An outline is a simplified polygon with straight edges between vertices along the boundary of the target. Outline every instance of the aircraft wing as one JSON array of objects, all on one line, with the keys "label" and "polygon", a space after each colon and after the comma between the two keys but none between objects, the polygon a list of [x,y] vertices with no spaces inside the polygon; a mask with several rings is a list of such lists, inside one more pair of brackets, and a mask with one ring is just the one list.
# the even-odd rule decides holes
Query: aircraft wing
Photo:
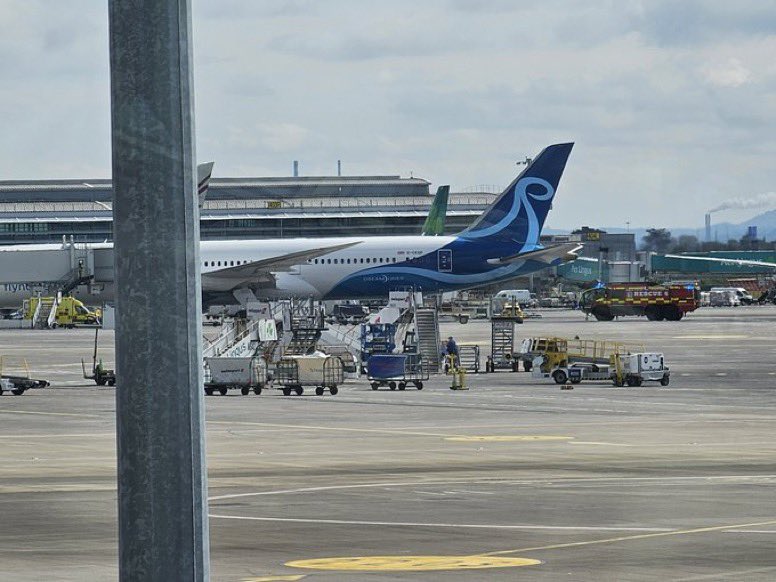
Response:
[{"label": "aircraft wing", "polygon": [[224,268],[202,274],[202,284],[204,289],[212,291],[228,291],[249,283],[269,282],[273,280],[272,273],[290,271],[292,267],[329,253],[348,248],[361,242],[357,241],[336,245],[317,247],[264,259],[231,267]]},{"label": "aircraft wing", "polygon": [[564,262],[574,260],[578,258],[576,253],[584,246],[576,242],[569,242],[552,245],[544,248],[508,256],[488,259],[488,264],[502,265],[524,260],[530,260],[547,263],[548,266],[553,264],[558,259]]},{"label": "aircraft wing", "polygon": [[668,258],[699,261],[711,263],[722,263],[730,265],[771,268],[776,269],[776,263],[763,261],[740,259],[713,257],[705,257],[671,254],[665,254],[664,256]]}]

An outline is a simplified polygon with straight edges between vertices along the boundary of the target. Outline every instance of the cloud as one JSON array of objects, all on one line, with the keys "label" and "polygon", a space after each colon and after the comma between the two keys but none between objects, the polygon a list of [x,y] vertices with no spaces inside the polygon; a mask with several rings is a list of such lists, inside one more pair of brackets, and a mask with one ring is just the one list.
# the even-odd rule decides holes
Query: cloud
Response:
[{"label": "cloud", "polygon": [[727,62],[709,65],[703,68],[702,73],[705,80],[712,85],[720,87],[726,87],[735,88],[752,81],[752,72],[744,66],[742,62],[736,58],[728,58]]}]

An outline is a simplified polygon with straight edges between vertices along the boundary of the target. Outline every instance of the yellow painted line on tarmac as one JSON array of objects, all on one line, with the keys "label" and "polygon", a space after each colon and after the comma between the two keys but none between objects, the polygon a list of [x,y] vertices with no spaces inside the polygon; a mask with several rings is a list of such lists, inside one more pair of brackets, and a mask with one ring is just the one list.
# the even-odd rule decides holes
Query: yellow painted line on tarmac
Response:
[{"label": "yellow painted line on tarmac", "polygon": [[751,337],[748,335],[735,335],[705,334],[703,335],[688,335],[672,336],[672,339],[702,339],[717,340],[740,339],[747,339]]},{"label": "yellow painted line on tarmac", "polygon": [[289,567],[325,570],[387,572],[454,570],[484,569],[529,566],[540,564],[540,560],[521,558],[504,558],[482,555],[460,556],[372,556],[324,558],[292,561],[284,564]]},{"label": "yellow painted line on tarmac", "polygon": [[483,553],[482,556],[496,556],[514,553],[520,553],[576,547],[614,543],[626,541],[703,533],[769,525],[776,525],[776,520],[769,520],[767,521],[739,524],[732,524],[663,532],[640,534],[584,541],[528,547]]},{"label": "yellow painted line on tarmac", "polygon": [[469,436],[460,435],[456,436],[445,437],[446,441],[467,442],[525,442],[548,441],[566,441],[573,440],[575,437],[552,435],[475,435]]},{"label": "yellow painted line on tarmac", "polygon": [[6,409],[4,410],[0,410],[0,413],[5,414],[21,414],[34,415],[57,416],[77,417],[94,418],[100,418],[99,415],[76,413],[41,412],[33,411],[16,410]]}]

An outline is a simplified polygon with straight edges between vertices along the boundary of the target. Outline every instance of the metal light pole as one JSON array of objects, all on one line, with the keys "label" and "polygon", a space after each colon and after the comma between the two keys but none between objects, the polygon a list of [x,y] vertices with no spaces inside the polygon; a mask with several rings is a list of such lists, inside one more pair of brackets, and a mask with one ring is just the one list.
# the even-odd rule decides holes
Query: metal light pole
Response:
[{"label": "metal light pole", "polygon": [[109,0],[114,205],[113,214],[117,324],[116,328],[119,543],[119,576],[121,581],[204,581],[209,579],[209,564],[201,353],[201,301],[199,263],[199,220],[194,139],[190,0]]}]

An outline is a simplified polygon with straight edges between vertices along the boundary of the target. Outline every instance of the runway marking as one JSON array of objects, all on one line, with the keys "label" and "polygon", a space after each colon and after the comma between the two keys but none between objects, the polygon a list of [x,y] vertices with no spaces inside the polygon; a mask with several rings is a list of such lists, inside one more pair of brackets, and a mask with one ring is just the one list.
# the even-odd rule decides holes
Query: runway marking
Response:
[{"label": "runway marking", "polygon": [[256,426],[282,428],[288,428],[297,430],[350,432],[401,435],[438,437],[452,441],[467,441],[471,442],[488,441],[496,442],[521,441],[569,440],[574,437],[546,435],[503,435],[485,436],[477,435],[473,436],[465,435],[410,431],[402,429],[381,429],[319,426],[311,425],[290,425],[274,423],[249,422],[241,421],[234,422],[228,421],[206,421],[210,424],[224,424],[238,426]]},{"label": "runway marking", "polygon": [[540,564],[540,560],[521,558],[495,558],[483,555],[473,555],[471,556],[377,556],[324,558],[292,561],[284,564],[289,567],[325,570],[368,571],[422,571],[485,569],[530,566]]},{"label": "runway marking", "polygon": [[285,523],[306,523],[340,525],[358,525],[388,527],[420,527],[466,529],[528,530],[569,531],[632,531],[655,532],[665,532],[674,531],[668,528],[632,527],[604,526],[554,526],[534,525],[476,524],[434,523],[410,522],[395,522],[329,519],[268,517],[252,516],[239,516],[216,514],[209,514],[210,518],[244,521],[278,522]]},{"label": "runway marking", "polygon": [[759,573],[775,570],[776,566],[769,566],[767,567],[750,569],[744,570],[712,573],[674,579],[674,582],[691,582],[703,580],[711,580],[716,579],[718,580],[734,576],[738,579],[743,579],[742,576],[750,574]]},{"label": "runway marking", "polygon": [[575,437],[566,436],[544,435],[482,435],[466,436],[462,435],[445,437],[443,440],[461,442],[521,442],[544,441],[566,441],[571,440]]},{"label": "runway marking", "polygon": [[22,440],[32,438],[68,438],[115,437],[117,433],[113,432],[108,433],[85,433],[63,434],[28,434],[6,435],[0,435],[0,439],[15,439]]},{"label": "runway marking", "polygon": [[207,424],[222,424],[238,426],[260,426],[267,427],[286,428],[298,430],[321,431],[332,431],[366,433],[419,436],[446,437],[456,435],[422,432],[416,432],[399,429],[376,429],[362,428],[340,427],[333,427],[309,425],[293,425],[273,423],[252,422],[240,421],[235,422],[229,421],[207,421]]},{"label": "runway marking", "polygon": [[627,541],[671,536],[688,535],[699,533],[704,533],[776,524],[776,520],[765,521],[739,524],[732,524],[680,530],[675,530],[653,533],[638,534],[634,535],[583,541],[513,549],[484,553],[481,555],[488,556],[495,556],[514,553],[523,553],[535,551],[557,549],[613,543]]},{"label": "runway marking", "polygon": [[661,481],[670,484],[686,481],[704,481],[713,482],[722,480],[727,481],[739,480],[750,481],[754,479],[769,479],[776,478],[776,474],[758,474],[751,475],[668,476],[662,477],[611,477],[567,478],[560,476],[550,476],[534,479],[460,479],[433,481],[424,480],[420,481],[398,482],[389,481],[355,484],[308,487],[229,494],[208,497],[208,501],[214,501],[259,496],[283,495],[298,493],[333,491],[342,490],[417,486],[426,486],[459,484],[502,485],[506,484],[517,485],[532,485],[590,483],[637,483],[641,482],[648,484]]},{"label": "runway marking", "polygon": [[[629,447],[633,446],[633,445],[621,443],[600,442],[592,441],[571,441],[567,444],[576,445],[589,445],[606,446]],[[649,446],[654,446],[653,444]]]},{"label": "runway marking", "polygon": [[308,576],[304,575],[283,575],[279,576],[268,576],[245,578],[241,582],[282,582],[287,581],[291,582],[301,580]]},{"label": "runway marking", "polygon": [[758,534],[776,534],[776,530],[741,530],[738,529],[734,530],[730,530],[725,533],[737,533]]},{"label": "runway marking", "polygon": [[89,414],[71,413],[44,412],[4,409],[6,410],[0,410],[0,413],[5,414],[20,414],[35,415],[58,416],[76,417],[95,418],[102,418],[98,415]]},{"label": "runway marking", "polygon": [[690,335],[672,336],[671,340],[672,339],[707,339],[716,340],[739,339],[747,339],[751,336],[745,335],[717,335],[719,334],[712,335],[708,334],[706,335]]}]

